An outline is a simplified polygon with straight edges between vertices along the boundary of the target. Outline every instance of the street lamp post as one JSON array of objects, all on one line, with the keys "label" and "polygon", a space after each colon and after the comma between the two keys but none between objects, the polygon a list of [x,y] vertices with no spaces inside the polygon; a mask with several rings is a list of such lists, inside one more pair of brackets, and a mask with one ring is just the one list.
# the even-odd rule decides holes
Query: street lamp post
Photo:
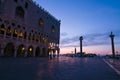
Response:
[{"label": "street lamp post", "polygon": [[82,44],[83,36],[80,36],[79,41],[80,39],[80,53],[84,53],[82,51]]},{"label": "street lamp post", "polygon": [[109,37],[111,38],[112,51],[112,57],[114,58],[115,57],[115,53],[114,42],[114,36],[116,35],[113,35],[112,31]]}]

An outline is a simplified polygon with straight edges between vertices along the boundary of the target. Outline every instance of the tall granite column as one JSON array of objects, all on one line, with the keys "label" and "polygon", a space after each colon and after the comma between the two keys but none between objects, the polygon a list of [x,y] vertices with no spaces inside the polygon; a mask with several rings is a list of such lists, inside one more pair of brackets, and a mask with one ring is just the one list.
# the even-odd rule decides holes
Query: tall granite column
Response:
[{"label": "tall granite column", "polygon": [[116,35],[113,35],[112,31],[109,37],[111,38],[111,40],[112,52],[112,57],[114,58],[115,57],[115,53],[114,42],[114,36]]},{"label": "tall granite column", "polygon": [[82,43],[83,37],[81,35],[79,39],[80,41],[80,53],[83,53],[82,48]]}]

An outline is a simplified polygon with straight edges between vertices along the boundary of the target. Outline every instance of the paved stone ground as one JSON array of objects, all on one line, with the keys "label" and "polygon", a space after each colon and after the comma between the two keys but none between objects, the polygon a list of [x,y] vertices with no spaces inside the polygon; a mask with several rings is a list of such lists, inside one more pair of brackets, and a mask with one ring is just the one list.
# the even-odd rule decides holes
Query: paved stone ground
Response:
[{"label": "paved stone ground", "polygon": [[120,59],[115,59],[107,58],[109,59],[105,59],[108,63],[114,67],[119,73],[120,75]]},{"label": "paved stone ground", "polygon": [[0,80],[120,80],[120,76],[116,74],[116,72],[107,65],[102,59],[98,58],[76,58],[64,57],[61,57],[57,58],[50,59],[46,58],[0,58]]}]

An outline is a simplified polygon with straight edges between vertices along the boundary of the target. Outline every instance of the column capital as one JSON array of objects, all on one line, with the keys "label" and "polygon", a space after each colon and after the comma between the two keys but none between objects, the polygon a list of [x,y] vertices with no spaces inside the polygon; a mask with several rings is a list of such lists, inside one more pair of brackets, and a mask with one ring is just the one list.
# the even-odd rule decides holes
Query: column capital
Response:
[{"label": "column capital", "polygon": [[83,40],[83,36],[80,36],[79,40]]},{"label": "column capital", "polygon": [[115,36],[112,31],[111,34],[109,36],[112,38]]}]

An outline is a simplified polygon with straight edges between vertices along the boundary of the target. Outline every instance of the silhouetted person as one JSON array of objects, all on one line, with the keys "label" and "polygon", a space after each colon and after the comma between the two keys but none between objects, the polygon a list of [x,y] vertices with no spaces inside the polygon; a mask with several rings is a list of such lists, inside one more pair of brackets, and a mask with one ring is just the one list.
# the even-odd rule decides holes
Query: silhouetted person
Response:
[{"label": "silhouetted person", "polygon": [[113,35],[112,31],[110,35],[111,40],[112,50],[112,57],[114,58],[115,57],[115,53],[114,44],[114,36],[116,35]]},{"label": "silhouetted person", "polygon": [[52,59],[52,54],[49,55],[50,59]]},{"label": "silhouetted person", "polygon": [[84,53],[82,51],[82,43],[83,37],[81,35],[79,39],[80,41],[80,53]]}]

